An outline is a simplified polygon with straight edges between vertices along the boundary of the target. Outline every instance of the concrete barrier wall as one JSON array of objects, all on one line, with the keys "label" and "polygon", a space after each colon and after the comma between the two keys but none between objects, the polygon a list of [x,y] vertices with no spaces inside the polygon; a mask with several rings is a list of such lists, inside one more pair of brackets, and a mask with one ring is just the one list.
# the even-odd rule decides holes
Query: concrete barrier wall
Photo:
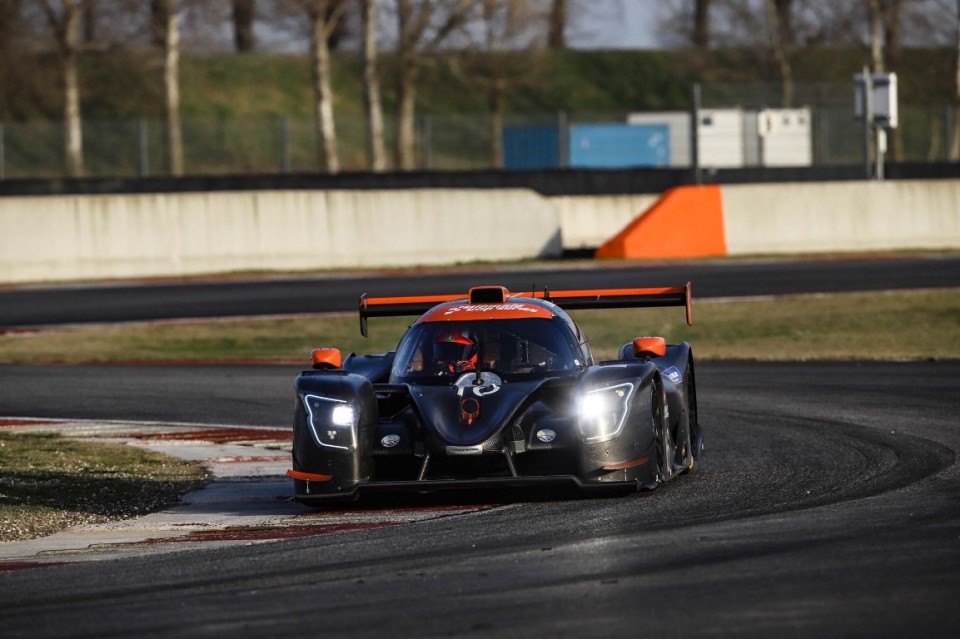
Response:
[{"label": "concrete barrier wall", "polygon": [[562,249],[601,246],[598,257],[645,258],[879,250],[960,248],[960,180],[807,183],[672,188],[654,203],[651,196],[562,196],[547,198],[525,189],[483,190],[468,189],[287,191],[0,197],[0,283],[188,275],[213,273],[423,265],[478,261],[496,261],[558,256]]},{"label": "concrete barrier wall", "polygon": [[557,209],[536,193],[528,190],[427,190],[349,191],[267,191],[172,194],[15,197],[0,198],[0,283],[181,275],[266,270],[292,270],[442,264],[461,262],[510,260],[556,256],[562,252],[560,226]]},{"label": "concrete barrier wall", "polygon": [[639,194],[633,195],[559,196],[553,196],[548,199],[558,210],[562,232],[564,249],[573,249],[596,248],[635,218],[638,213],[645,210],[657,201],[659,194]]},{"label": "concrete barrier wall", "polygon": [[685,187],[672,189],[621,231],[602,244],[597,253],[598,257],[635,259],[673,257],[703,257],[721,255],[781,254],[923,249],[960,249],[960,180],[919,181],[810,183]]},{"label": "concrete barrier wall", "polygon": [[863,182],[723,186],[723,214],[728,255],[772,253],[814,253],[818,252],[915,249],[960,249],[960,181],[954,180]]}]

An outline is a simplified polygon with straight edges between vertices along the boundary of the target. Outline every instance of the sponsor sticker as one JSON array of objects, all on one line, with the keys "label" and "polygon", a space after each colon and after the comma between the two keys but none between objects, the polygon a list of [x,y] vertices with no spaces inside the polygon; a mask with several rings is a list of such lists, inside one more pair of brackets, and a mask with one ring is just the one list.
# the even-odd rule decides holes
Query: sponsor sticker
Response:
[{"label": "sponsor sticker", "polygon": [[401,439],[399,435],[395,434],[388,434],[382,438],[380,442],[382,446],[386,448],[390,448],[394,447],[399,444]]},{"label": "sponsor sticker", "polygon": [[553,442],[556,438],[557,434],[554,430],[545,428],[537,431],[536,436],[539,441],[543,443],[549,443]]},{"label": "sponsor sticker", "polygon": [[527,312],[533,314],[539,314],[540,308],[536,306],[519,303],[504,303],[500,304],[479,304],[455,306],[448,309],[443,314],[447,316],[457,313],[463,312],[470,313],[483,313],[491,311],[514,311]]},{"label": "sponsor sticker", "polygon": [[679,370],[675,367],[669,367],[662,372],[662,374],[671,380],[675,384],[679,384],[682,380],[682,376]]}]

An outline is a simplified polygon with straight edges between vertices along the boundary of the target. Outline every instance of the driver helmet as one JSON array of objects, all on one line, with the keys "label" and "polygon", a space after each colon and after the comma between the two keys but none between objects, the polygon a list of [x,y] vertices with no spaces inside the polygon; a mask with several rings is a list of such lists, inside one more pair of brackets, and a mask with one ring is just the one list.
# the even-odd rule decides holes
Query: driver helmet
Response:
[{"label": "driver helmet", "polygon": [[469,337],[467,331],[456,329],[446,329],[439,332],[434,341],[434,357],[437,368],[441,373],[447,372],[452,373],[476,370],[479,350],[475,341]]}]

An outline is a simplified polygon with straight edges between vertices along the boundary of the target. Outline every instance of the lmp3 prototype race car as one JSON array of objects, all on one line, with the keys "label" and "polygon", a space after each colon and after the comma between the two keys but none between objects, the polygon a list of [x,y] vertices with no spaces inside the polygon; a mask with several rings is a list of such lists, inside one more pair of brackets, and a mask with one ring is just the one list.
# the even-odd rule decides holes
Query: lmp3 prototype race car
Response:
[{"label": "lmp3 prototype race car", "polygon": [[368,317],[420,316],[403,335],[395,352],[378,355],[351,355],[344,359],[335,347],[313,350],[313,369],[297,376],[291,476],[297,501],[307,503],[354,499],[363,494],[388,491],[428,492],[453,489],[532,489],[589,494],[649,489],[693,468],[703,448],[698,418],[693,355],[689,344],[668,345],[662,337],[639,337],[622,345],[615,361],[594,362],[586,336],[564,309],[686,306],[687,324],[691,323],[691,285],[681,287],[512,293],[500,286],[474,287],[466,295],[360,298],[360,332],[366,337]]}]

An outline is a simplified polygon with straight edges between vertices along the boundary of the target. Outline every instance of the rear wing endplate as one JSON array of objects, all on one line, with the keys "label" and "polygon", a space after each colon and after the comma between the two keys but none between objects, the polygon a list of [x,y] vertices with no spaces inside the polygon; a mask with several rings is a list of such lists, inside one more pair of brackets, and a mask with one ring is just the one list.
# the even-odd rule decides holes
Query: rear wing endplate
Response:
[{"label": "rear wing endplate", "polygon": [[[503,292],[511,297],[547,300],[566,310],[685,306],[687,324],[692,326],[692,285],[689,281],[685,286],[623,289],[572,290],[551,291],[547,289],[540,291],[512,293]],[[462,294],[446,295],[371,298],[364,294],[359,299],[360,328],[362,336],[367,337],[367,319],[371,317],[419,316],[441,303],[460,300],[469,301],[468,297]]]}]

